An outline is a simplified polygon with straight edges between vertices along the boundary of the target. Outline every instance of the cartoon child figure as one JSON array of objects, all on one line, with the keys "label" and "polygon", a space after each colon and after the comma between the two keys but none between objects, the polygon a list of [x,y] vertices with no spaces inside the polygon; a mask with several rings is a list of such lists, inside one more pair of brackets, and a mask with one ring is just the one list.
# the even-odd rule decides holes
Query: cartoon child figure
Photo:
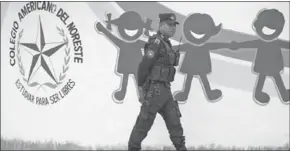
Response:
[{"label": "cartoon child figure", "polygon": [[216,26],[211,16],[207,14],[195,13],[188,16],[185,20],[183,27],[183,33],[188,43],[185,43],[180,46],[180,51],[185,52],[185,56],[182,64],[180,68],[180,72],[186,74],[186,78],[184,86],[182,91],[176,92],[174,94],[175,99],[181,103],[186,101],[191,87],[191,83],[194,76],[198,76],[199,79],[203,87],[205,95],[208,101],[213,102],[219,101],[222,96],[222,91],[218,89],[212,89],[208,80],[207,75],[211,73],[212,69],[210,54],[210,51],[223,48],[229,48],[229,43],[211,43],[207,42],[211,37],[216,35],[221,31],[222,25],[220,24]]},{"label": "cartoon child figure", "polygon": [[145,42],[138,39],[143,33],[143,28],[145,28],[145,36],[149,36],[149,30],[153,30],[150,27],[152,21],[148,19],[146,23],[144,23],[139,14],[133,11],[129,11],[124,13],[118,18],[114,20],[111,20],[111,14],[108,14],[107,28],[111,31],[111,24],[116,25],[119,33],[122,39],[117,38],[111,33],[98,21],[95,26],[96,31],[102,33],[112,42],[119,48],[119,52],[117,64],[117,74],[121,74],[122,79],[121,80],[120,88],[113,93],[113,99],[118,103],[122,103],[126,93],[128,81],[129,74],[133,74],[136,83],[136,81],[138,64],[142,58],[142,53],[141,48],[144,48]]},{"label": "cartoon child figure", "polygon": [[269,95],[262,91],[265,82],[266,76],[272,77],[278,90],[280,97],[283,103],[289,104],[289,88],[287,91],[280,74],[283,71],[284,67],[282,52],[281,48],[289,49],[290,43],[282,41],[277,39],[283,30],[284,25],[285,21],[283,14],[276,9],[262,9],[258,14],[252,25],[253,29],[260,38],[256,40],[240,42],[232,42],[232,49],[236,50],[240,48],[257,48],[255,59],[253,66],[253,70],[256,75],[257,73],[257,80],[254,92],[254,98],[255,102],[261,105],[266,105],[269,103],[270,99]]}]

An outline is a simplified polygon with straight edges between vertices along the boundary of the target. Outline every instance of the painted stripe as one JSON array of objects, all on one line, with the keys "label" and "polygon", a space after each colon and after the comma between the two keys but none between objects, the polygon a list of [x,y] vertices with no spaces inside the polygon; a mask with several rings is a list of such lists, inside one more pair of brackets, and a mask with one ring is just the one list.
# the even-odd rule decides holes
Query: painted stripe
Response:
[{"label": "painted stripe", "polygon": [[[118,5],[125,11],[135,11],[141,15],[143,17],[149,18],[153,20],[152,24],[152,28],[156,31],[158,29],[158,25],[159,21],[158,16],[159,13],[170,12],[172,12],[176,14],[177,20],[181,23],[182,23],[186,16],[185,16],[166,7],[159,3],[155,2],[117,2]],[[229,42],[234,40],[235,41],[244,41],[258,39],[256,36],[254,36],[247,34],[227,29],[223,29],[220,33],[220,34],[210,39],[209,42]],[[255,56],[256,49],[248,49],[247,51],[240,49],[238,53],[225,50],[213,51],[213,54],[214,53],[229,57],[252,62],[254,60]],[[289,50],[285,50],[287,51],[282,51],[284,61],[284,65],[285,67],[289,67]],[[172,39],[176,40],[178,41],[183,34],[180,30],[177,30],[176,33]],[[183,38],[183,42],[187,42],[185,40],[185,38]],[[149,10],[150,7],[150,12]]]},{"label": "painted stripe", "polygon": [[[252,92],[255,85],[256,77],[251,71],[252,63],[248,61],[245,61],[232,58],[226,57],[222,55],[211,53],[213,67],[213,71],[211,75],[209,75],[209,80],[213,83],[249,92]],[[102,5],[98,2],[96,3],[89,3],[89,6],[96,12],[100,6],[106,7],[106,11],[112,13],[113,16],[120,16],[124,11],[120,6],[115,3],[107,3],[106,6]],[[277,92],[273,84],[269,84],[268,79],[265,84],[265,89],[269,94],[269,95],[277,97]],[[282,77],[286,84],[289,83],[289,68],[285,68],[284,73]],[[95,15],[99,18],[103,18],[103,20],[106,20],[104,16],[98,16],[104,14],[104,12],[99,12]],[[116,31],[113,27],[113,34],[120,38]],[[147,39],[142,37],[140,39],[147,42]],[[176,40],[172,39],[172,43],[178,43]],[[221,66],[224,68],[220,71]],[[102,21],[103,25],[105,26],[104,22]],[[179,80],[178,82],[183,82]]]},{"label": "painted stripe", "polygon": [[253,20],[256,18],[257,13],[262,9],[267,8],[271,8],[279,10],[283,14],[285,21],[284,27],[282,32],[279,36],[279,38],[289,42],[289,3],[285,2],[161,2],[157,2],[185,16],[192,13],[203,13],[210,14],[213,19],[215,24],[219,24],[222,23],[222,27],[226,29],[231,29],[235,31],[239,31],[250,35],[255,36],[256,34],[252,27]]},{"label": "painted stripe", "polygon": [[[240,65],[251,68],[252,66],[252,61],[249,61],[237,59],[229,57],[224,56],[224,55],[213,53],[211,51],[211,57],[212,59],[216,59],[224,61],[230,63],[238,65]],[[119,16],[125,12],[121,7],[121,6],[116,4],[119,2],[115,3],[111,3],[112,7],[113,5],[113,10],[117,10],[115,11],[119,13],[115,15]],[[171,41],[173,45],[178,45],[179,42],[175,39],[177,38],[172,38]],[[286,66],[284,70],[284,74],[290,75],[289,74],[289,68],[287,67]],[[144,41],[147,41],[147,39],[142,37],[140,39]],[[157,33],[155,32],[151,32],[151,34]],[[183,44],[182,42],[181,44]]]}]

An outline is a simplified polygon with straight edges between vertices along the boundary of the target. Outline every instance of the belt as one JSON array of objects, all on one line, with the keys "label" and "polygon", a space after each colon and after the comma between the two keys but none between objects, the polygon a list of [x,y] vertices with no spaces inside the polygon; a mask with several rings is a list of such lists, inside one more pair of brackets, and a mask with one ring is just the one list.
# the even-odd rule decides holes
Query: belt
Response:
[{"label": "belt", "polygon": [[149,84],[162,84],[168,87],[170,87],[171,83],[170,85],[170,82],[166,81],[154,80],[150,80],[149,78],[148,83]]}]

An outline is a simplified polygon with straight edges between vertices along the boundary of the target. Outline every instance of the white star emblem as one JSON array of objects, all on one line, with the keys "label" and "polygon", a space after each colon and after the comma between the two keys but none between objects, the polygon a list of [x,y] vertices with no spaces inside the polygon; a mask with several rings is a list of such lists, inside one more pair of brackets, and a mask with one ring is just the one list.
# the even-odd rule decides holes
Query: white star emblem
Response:
[{"label": "white star emblem", "polygon": [[[46,43],[40,17],[39,18],[39,23],[38,34],[36,39],[36,43],[19,43],[23,46],[27,48],[28,53],[32,55],[33,56],[30,68],[28,77],[27,81],[28,83],[31,78],[32,74],[35,74],[41,66],[43,68],[50,77],[56,83],[58,83],[55,77],[52,72],[53,67],[51,66],[53,65],[48,65],[47,63],[51,56],[57,52],[60,48],[66,44],[67,43],[62,42]],[[38,65],[37,69],[36,67],[35,69],[37,63]]]}]

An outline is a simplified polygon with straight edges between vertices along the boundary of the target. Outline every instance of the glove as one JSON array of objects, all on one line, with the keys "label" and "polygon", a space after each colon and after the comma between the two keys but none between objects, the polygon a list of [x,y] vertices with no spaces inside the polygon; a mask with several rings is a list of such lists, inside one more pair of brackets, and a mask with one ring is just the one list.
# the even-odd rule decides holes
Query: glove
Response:
[{"label": "glove", "polygon": [[145,98],[144,94],[143,89],[140,85],[138,88],[139,96],[139,102],[142,104],[144,101],[144,96]]}]

